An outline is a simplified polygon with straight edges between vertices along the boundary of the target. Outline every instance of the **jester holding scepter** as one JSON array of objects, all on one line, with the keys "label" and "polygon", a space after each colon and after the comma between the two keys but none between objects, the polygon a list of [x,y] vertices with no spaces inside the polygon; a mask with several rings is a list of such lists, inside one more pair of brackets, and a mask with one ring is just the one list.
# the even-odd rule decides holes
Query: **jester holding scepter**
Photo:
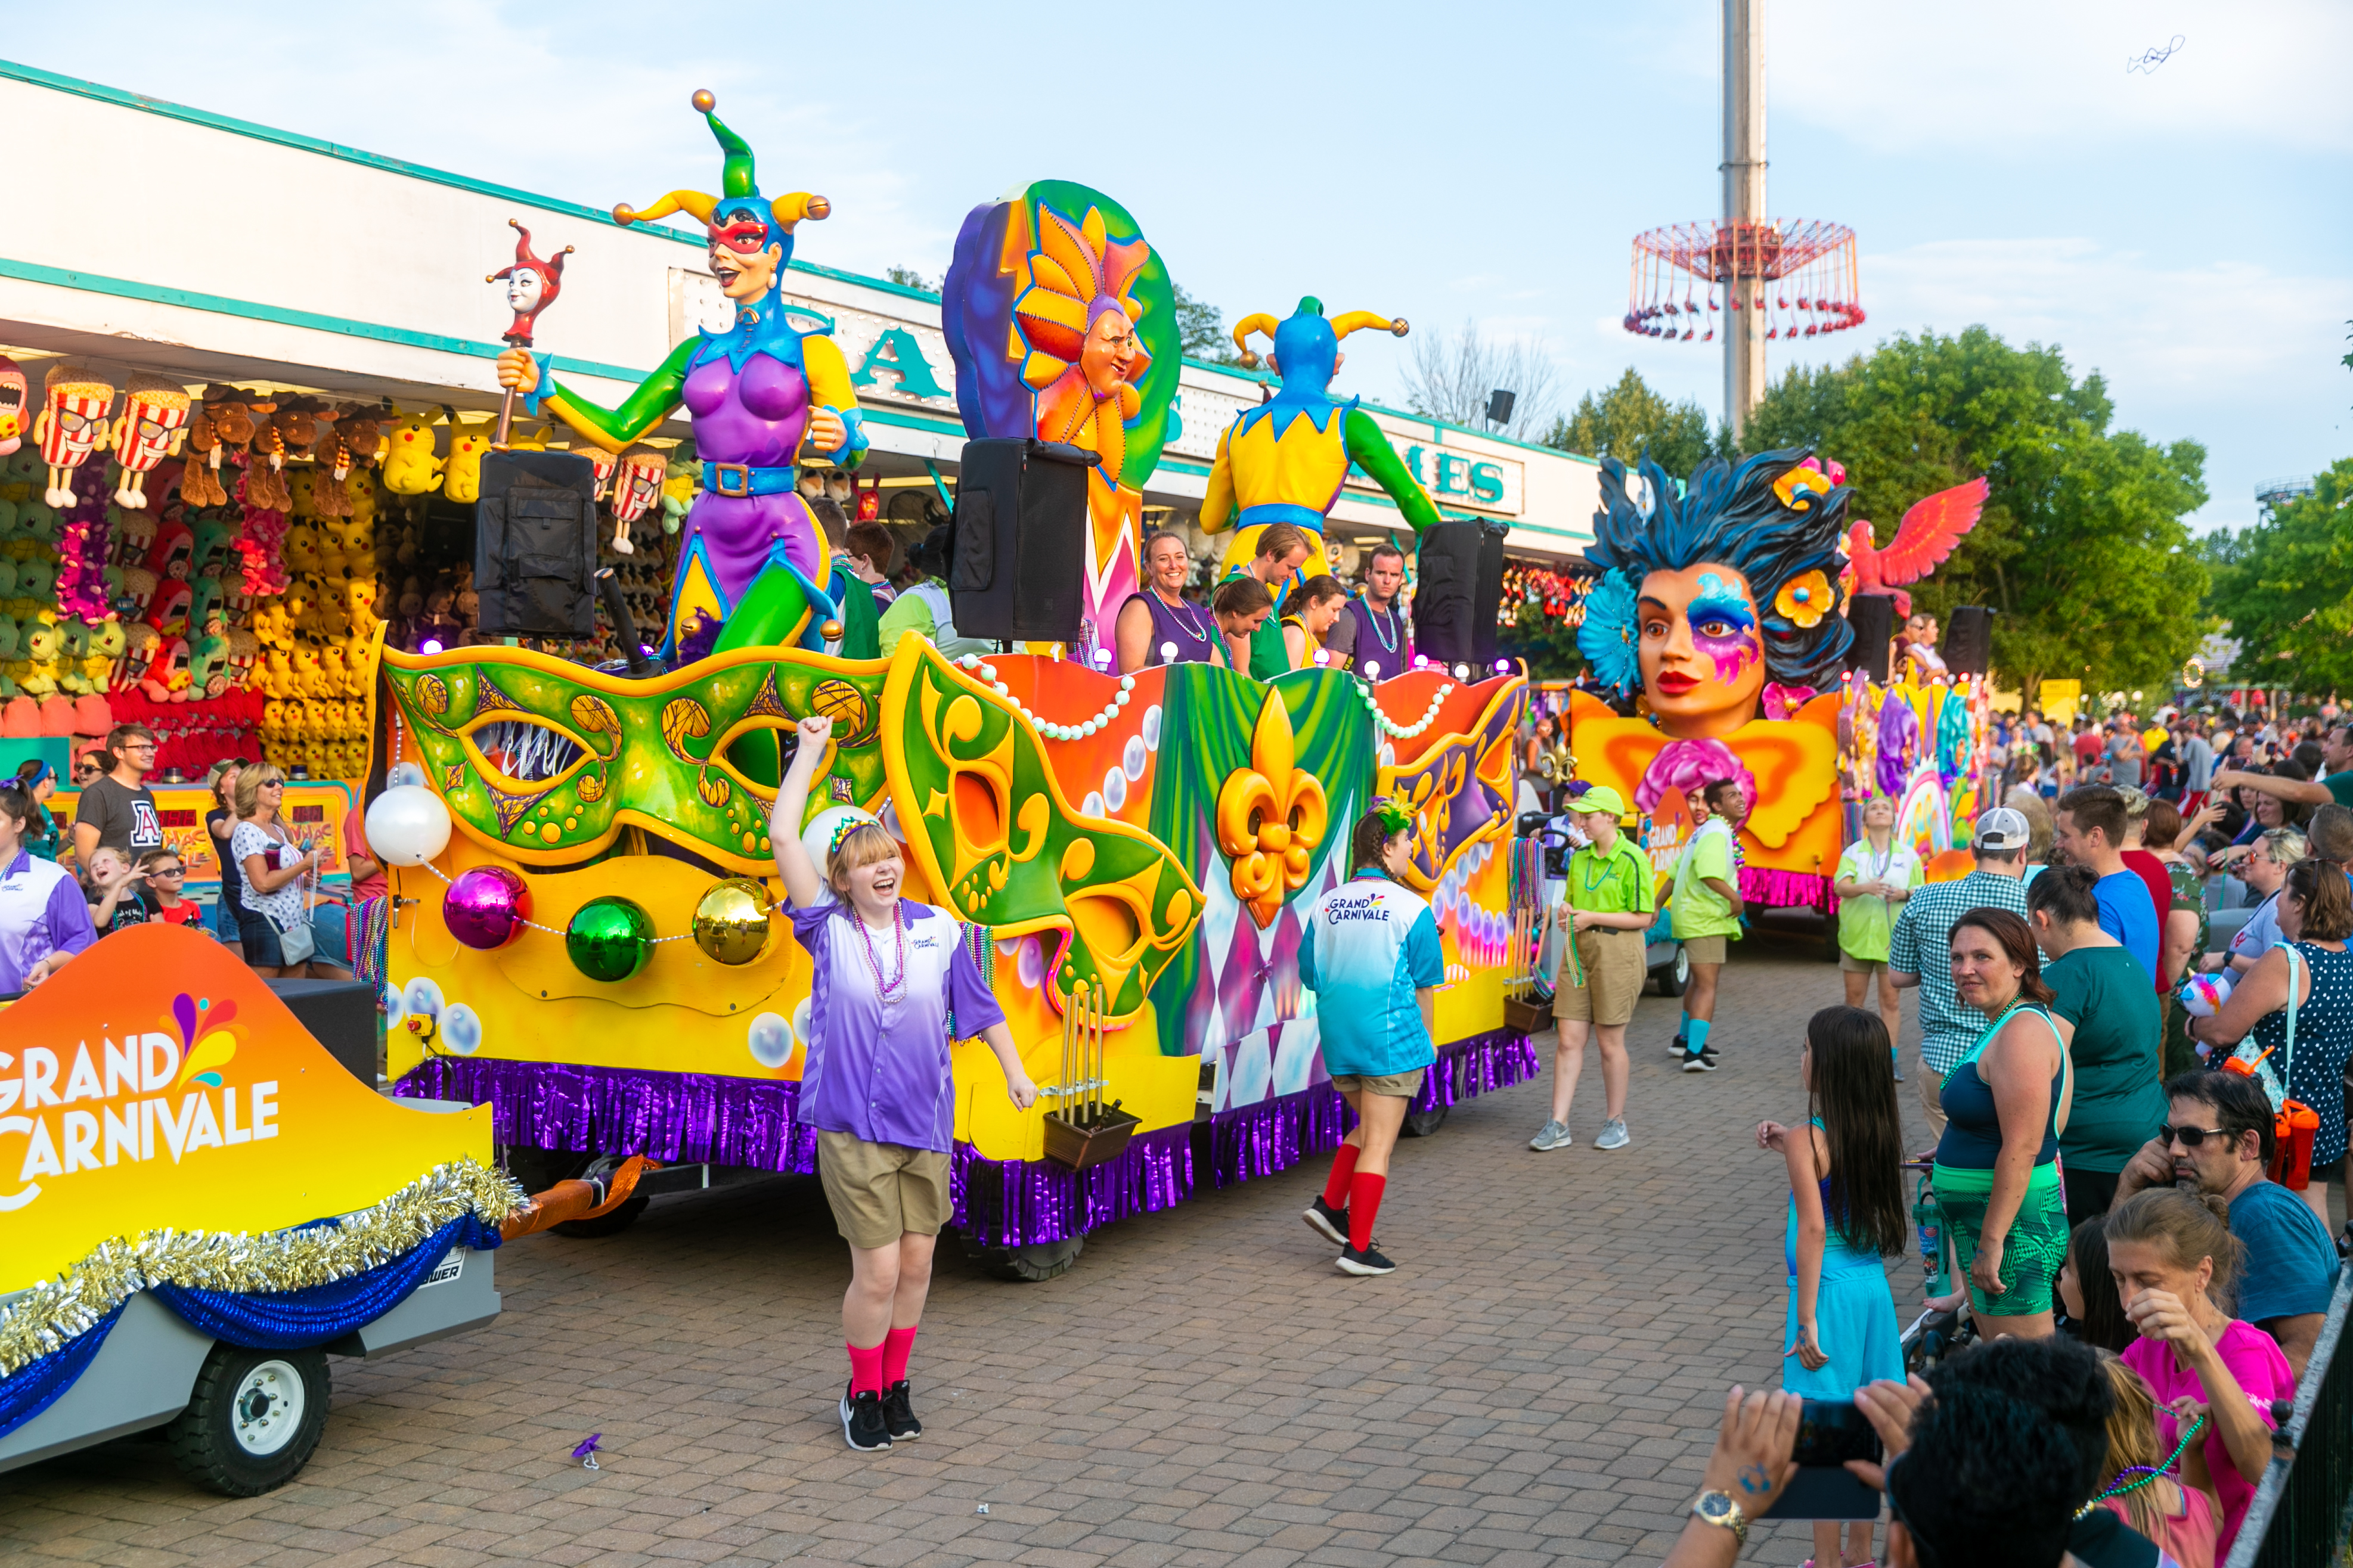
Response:
[{"label": "jester holding scepter", "polygon": [[691,106],[704,115],[723,153],[723,195],[674,190],[643,211],[617,205],[613,217],[624,226],[687,211],[706,224],[711,269],[736,311],[733,326],[682,342],[617,409],[607,410],[553,380],[546,358],[517,346],[498,356],[499,382],[524,395],[527,414],[545,412],[608,452],[620,453],[683,405],[691,414],[702,487],[684,522],[663,657],[691,657],[737,647],[797,642],[811,647],[837,611],[819,584],[828,577],[828,549],[822,531],[795,486],[795,457],[805,439],[830,462],[854,468],[869,447],[844,358],[828,336],[793,328],[780,290],[797,222],[827,217],[830,206],[824,197],[798,191],[770,201],[759,196],[748,143],[716,118],[712,92],[694,92]]}]

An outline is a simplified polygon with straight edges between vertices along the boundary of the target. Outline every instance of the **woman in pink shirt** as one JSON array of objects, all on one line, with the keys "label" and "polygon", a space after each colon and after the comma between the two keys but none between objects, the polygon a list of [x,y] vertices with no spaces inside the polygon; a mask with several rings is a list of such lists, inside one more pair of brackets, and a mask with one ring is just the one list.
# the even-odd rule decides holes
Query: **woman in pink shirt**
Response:
[{"label": "woman in pink shirt", "polygon": [[2269,1335],[2217,1307],[2209,1292],[2227,1291],[2237,1264],[2237,1245],[2227,1226],[2227,1205],[2220,1199],[2166,1187],[2137,1193],[2117,1205],[2104,1222],[2111,1269],[2126,1315],[2142,1336],[2123,1353],[2124,1363],[2140,1375],[2157,1402],[2158,1439],[2168,1454],[2179,1441],[2183,1424],[2203,1415],[2202,1456],[2222,1513],[2214,1560],[2226,1559],[2271,1455],[2272,1401],[2294,1398],[2295,1380],[2289,1363]]}]

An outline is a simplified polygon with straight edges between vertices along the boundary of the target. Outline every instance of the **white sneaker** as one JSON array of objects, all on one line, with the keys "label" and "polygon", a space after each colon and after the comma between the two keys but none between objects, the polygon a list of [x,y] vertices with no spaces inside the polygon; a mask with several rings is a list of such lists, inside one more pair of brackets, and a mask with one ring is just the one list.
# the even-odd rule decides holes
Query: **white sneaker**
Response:
[{"label": "white sneaker", "polygon": [[1612,1151],[1627,1147],[1631,1141],[1624,1120],[1620,1118],[1608,1121],[1595,1141],[1595,1148],[1605,1151]]},{"label": "white sneaker", "polygon": [[1566,1125],[1558,1121],[1548,1121],[1530,1142],[1529,1148],[1538,1151],[1549,1151],[1573,1145],[1573,1138]]}]

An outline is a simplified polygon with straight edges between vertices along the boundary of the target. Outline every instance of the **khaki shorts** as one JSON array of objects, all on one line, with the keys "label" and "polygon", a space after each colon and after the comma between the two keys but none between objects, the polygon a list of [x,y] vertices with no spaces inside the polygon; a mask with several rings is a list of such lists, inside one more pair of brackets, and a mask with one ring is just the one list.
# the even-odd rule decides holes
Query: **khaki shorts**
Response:
[{"label": "khaki shorts", "polygon": [[1884,973],[1889,967],[1886,960],[1873,960],[1857,957],[1841,950],[1840,955],[1840,967],[1842,972],[1872,976]]},{"label": "khaki shorts", "polygon": [[1944,1079],[1922,1058],[1918,1062],[1915,1077],[1918,1096],[1931,1132],[1940,1138],[1947,1120],[1941,1107],[1941,1091]]},{"label": "khaki shorts", "polygon": [[1588,1022],[1607,1026],[1629,1024],[1647,978],[1644,932],[1596,928],[1578,932],[1577,956],[1583,966],[1586,984],[1577,987],[1566,954],[1556,984],[1554,1013],[1556,1019]]},{"label": "khaki shorts", "polygon": [[1380,1075],[1335,1075],[1332,1080],[1335,1088],[1344,1094],[1367,1093],[1380,1096],[1410,1100],[1419,1093],[1427,1069],[1416,1068],[1401,1073]]},{"label": "khaki shorts", "polygon": [[1721,935],[1681,938],[1683,947],[1693,964],[1723,964],[1726,960],[1726,938]]},{"label": "khaki shorts", "polygon": [[950,1212],[949,1180],[951,1157],[948,1153],[864,1141],[848,1132],[820,1130],[818,1134],[820,1182],[840,1234],[854,1247],[871,1249],[896,1245],[903,1235],[937,1236]]}]

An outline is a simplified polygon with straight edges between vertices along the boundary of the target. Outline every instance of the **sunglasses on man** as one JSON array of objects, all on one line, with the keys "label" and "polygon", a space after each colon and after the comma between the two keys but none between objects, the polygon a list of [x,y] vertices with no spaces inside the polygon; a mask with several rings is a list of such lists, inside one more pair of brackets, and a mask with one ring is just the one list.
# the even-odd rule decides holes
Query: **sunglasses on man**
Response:
[{"label": "sunglasses on man", "polygon": [[2190,1126],[2177,1127],[2162,1123],[2157,1131],[2159,1142],[2168,1147],[2177,1142],[2187,1149],[2197,1150],[2209,1137],[2229,1143],[2237,1136],[2232,1130],[2222,1128],[2201,1128]]}]

